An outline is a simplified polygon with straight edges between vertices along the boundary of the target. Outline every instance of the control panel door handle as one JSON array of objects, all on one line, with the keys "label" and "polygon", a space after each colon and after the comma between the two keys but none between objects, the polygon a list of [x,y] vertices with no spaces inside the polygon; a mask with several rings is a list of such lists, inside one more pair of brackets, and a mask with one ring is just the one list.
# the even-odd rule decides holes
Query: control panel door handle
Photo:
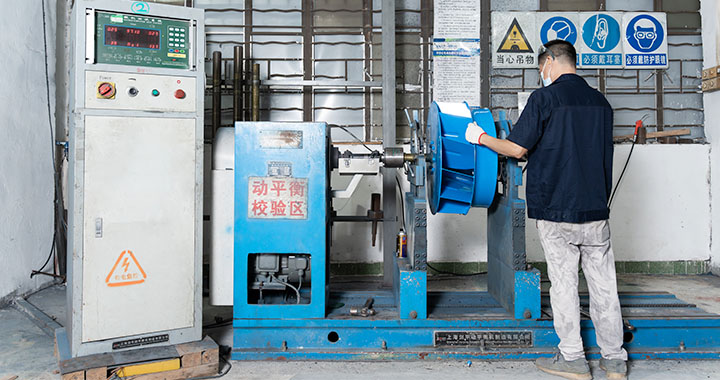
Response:
[{"label": "control panel door handle", "polygon": [[103,219],[99,217],[95,219],[95,237],[98,238],[102,238],[103,232]]}]

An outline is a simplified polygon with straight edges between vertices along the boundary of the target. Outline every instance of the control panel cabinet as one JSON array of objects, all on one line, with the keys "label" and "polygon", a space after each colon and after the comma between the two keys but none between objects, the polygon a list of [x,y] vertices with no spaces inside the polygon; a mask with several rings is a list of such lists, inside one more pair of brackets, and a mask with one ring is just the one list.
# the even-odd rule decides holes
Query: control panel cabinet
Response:
[{"label": "control panel cabinet", "polygon": [[78,0],[74,3],[71,25],[71,65],[68,194],[68,320],[67,333],[72,357],[195,341],[201,339],[202,263],[202,192],[204,57],[204,16],[202,10],[154,3],[108,0]]}]

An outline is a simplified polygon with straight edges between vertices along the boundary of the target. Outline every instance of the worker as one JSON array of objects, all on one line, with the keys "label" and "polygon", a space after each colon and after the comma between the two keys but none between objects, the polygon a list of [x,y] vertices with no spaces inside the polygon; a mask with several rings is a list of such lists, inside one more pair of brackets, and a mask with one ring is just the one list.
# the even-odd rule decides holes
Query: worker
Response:
[{"label": "worker", "polygon": [[613,110],[604,96],[576,74],[576,52],[572,44],[562,40],[553,40],[542,46],[537,57],[543,86],[531,94],[523,111],[507,139],[498,139],[489,135],[475,123],[468,124],[465,138],[471,143],[483,145],[502,155],[519,159],[527,155],[527,195],[528,217],[535,219],[546,260],[551,287],[550,294],[555,330],[560,340],[558,353],[553,358],[540,358],[535,363],[540,370],[569,379],[593,379],[584,353],[580,330],[580,307],[578,291],[578,265],[581,261],[590,297],[590,311],[602,357],[600,365],[610,379],[626,379],[627,352],[623,348],[623,325],[617,288],[614,258],[610,236],[608,199],[611,193],[613,150]]}]

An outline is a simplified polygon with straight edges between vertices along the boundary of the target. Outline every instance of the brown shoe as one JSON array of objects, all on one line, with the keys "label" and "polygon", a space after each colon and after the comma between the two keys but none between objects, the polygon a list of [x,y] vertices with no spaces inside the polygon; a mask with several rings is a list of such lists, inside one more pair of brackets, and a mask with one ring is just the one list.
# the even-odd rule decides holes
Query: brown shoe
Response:
[{"label": "brown shoe", "polygon": [[566,361],[560,352],[553,357],[538,358],[535,363],[539,369],[547,373],[573,380],[591,380],[592,376],[587,361],[583,358],[571,361]]}]

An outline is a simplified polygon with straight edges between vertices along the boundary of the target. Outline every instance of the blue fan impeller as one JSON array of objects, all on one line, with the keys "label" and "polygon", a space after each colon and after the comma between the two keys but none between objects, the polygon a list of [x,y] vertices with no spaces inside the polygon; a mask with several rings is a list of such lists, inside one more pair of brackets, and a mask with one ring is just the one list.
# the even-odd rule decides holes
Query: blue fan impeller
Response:
[{"label": "blue fan impeller", "polygon": [[[495,123],[488,109],[471,109],[465,104],[437,103],[433,101],[428,118],[428,148],[431,156],[428,163],[427,184],[428,197],[432,213],[466,214],[471,207],[489,207],[495,195],[498,163],[496,153],[486,147],[468,143],[465,139],[465,133],[468,123],[474,121],[484,129],[488,135],[496,137]],[[448,110],[453,113],[444,113],[443,109]]]}]

